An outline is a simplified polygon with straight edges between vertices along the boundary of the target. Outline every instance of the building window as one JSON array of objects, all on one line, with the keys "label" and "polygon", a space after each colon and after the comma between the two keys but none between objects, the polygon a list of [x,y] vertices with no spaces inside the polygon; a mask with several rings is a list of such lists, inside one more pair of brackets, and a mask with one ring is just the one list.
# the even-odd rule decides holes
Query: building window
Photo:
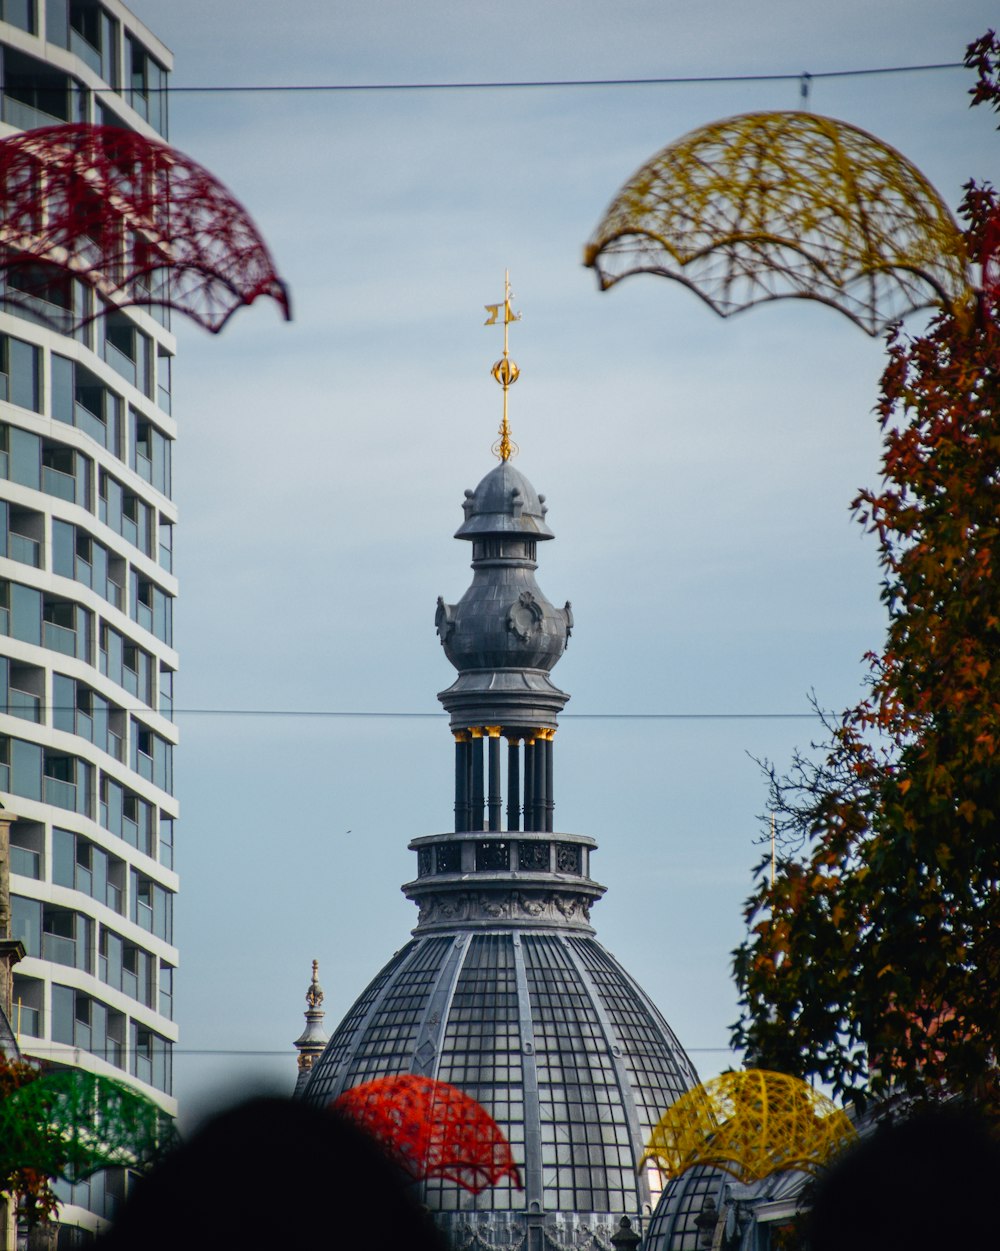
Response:
[{"label": "building window", "polygon": [[42,923],[42,957],[47,960],[90,973],[93,973],[92,946],[93,921],[87,917],[72,910],[47,904],[43,906]]},{"label": "building window", "polygon": [[10,867],[12,872],[31,879],[41,880],[43,876],[43,856],[45,840],[45,827],[39,823],[26,821],[22,819],[12,826],[10,832]]},{"label": "building window", "polygon": [[124,607],[124,561],[95,539],[83,528],[53,518],[52,527],[52,571],[61,576],[73,579],[92,589],[121,611]]},{"label": "building window", "polygon": [[43,643],[45,647],[90,663],[90,641],[92,616],[89,611],[71,601],[49,596],[44,599],[42,610],[43,620]]},{"label": "building window", "polygon": [[123,1014],[87,994],[59,984],[52,984],[52,1037],[54,1041],[86,1050],[121,1068],[125,1069],[125,1047],[126,1019]]},{"label": "building window", "polygon": [[121,456],[121,418],[123,403],[121,397],[107,387],[95,374],[70,359],[53,353],[51,359],[51,415],[54,419],[77,427],[116,456]]},{"label": "building window", "polygon": [[75,327],[86,317],[85,308],[88,297],[86,289],[61,267],[43,262],[21,264],[9,270],[0,281],[4,306],[18,317],[64,334],[74,333]]},{"label": "building window", "polygon": [[173,868],[175,840],[174,819],[161,811],[159,821],[159,838],[158,842],[159,862],[167,868]]},{"label": "building window", "polygon": [[160,1014],[173,1021],[174,987],[174,967],[161,961],[159,972],[159,1008]]},{"label": "building window", "polygon": [[42,542],[44,534],[44,515],[28,509],[14,507],[5,501],[0,502],[0,554],[34,568],[42,568]]},{"label": "building window", "polygon": [[35,4],[35,0],[0,0],[0,19],[30,34],[37,34],[37,24]]},{"label": "building window", "polygon": [[173,639],[173,597],[152,581],[140,577],[138,571],[134,569],[131,571],[130,594],[130,616],[140,626],[171,647]]},{"label": "building window", "polygon": [[42,640],[42,593],[30,587],[0,579],[0,633],[34,645],[40,645]]},{"label": "building window", "polygon": [[90,815],[91,766],[74,756],[47,749],[44,754],[44,802],[85,815]]},{"label": "building window", "polygon": [[167,136],[167,89],[168,73],[133,35],[126,33],[126,65],[129,77],[128,100],[131,106],[163,136]]},{"label": "building window", "polygon": [[0,657],[0,707],[10,715],[35,723],[41,723],[45,675],[41,668],[16,662],[6,657]]},{"label": "building window", "polygon": [[42,952],[42,901],[11,894],[11,923],[12,937],[22,942],[29,956],[40,957]]},{"label": "building window", "polygon": [[173,572],[173,548],[174,544],[173,533],[173,524],[165,519],[161,515],[159,523],[159,565],[169,572]]},{"label": "building window", "polygon": [[42,448],[42,488],[46,493],[79,505],[89,510],[91,506],[90,482],[92,461],[76,450],[45,439]]},{"label": "building window", "polygon": [[97,351],[113,369],[145,395],[152,398],[152,340],[138,329],[127,314],[117,309],[110,308],[95,324]]},{"label": "building window", "polygon": [[3,69],[3,121],[20,129],[26,129],[83,119],[76,117],[75,100],[71,100],[73,82],[68,75],[53,68],[44,62],[5,45],[2,49]]},{"label": "building window", "polygon": [[162,345],[157,345],[157,403],[160,408],[167,413],[171,413],[172,395],[172,357]]},{"label": "building window", "polygon": [[173,745],[133,718],[132,723],[132,740],[131,767],[144,778],[168,793],[173,792]]},{"label": "building window", "polygon": [[36,1038],[44,1038],[44,983],[39,979],[15,973],[13,979],[11,1024],[17,1035],[26,1035]]},{"label": "building window", "polygon": [[56,827],[52,833],[52,884],[65,886],[82,892],[119,913],[123,913],[125,862],[109,853],[81,835]]},{"label": "building window", "polygon": [[130,465],[138,474],[169,499],[171,493],[172,465],[172,440],[135,409],[130,407]]},{"label": "building window", "polygon": [[173,942],[173,897],[172,893],[145,875],[133,869],[131,873],[132,883],[132,902],[131,919],[143,928],[169,943]]}]

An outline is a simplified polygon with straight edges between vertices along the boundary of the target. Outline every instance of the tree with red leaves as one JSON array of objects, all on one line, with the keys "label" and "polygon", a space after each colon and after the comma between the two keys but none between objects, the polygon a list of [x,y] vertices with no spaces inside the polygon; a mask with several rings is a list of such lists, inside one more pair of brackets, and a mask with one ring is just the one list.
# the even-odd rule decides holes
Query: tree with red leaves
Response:
[{"label": "tree with red leaves", "polygon": [[[976,308],[945,308],[919,338],[892,331],[876,414],[884,433],[883,486],[861,494],[853,504],[858,521],[877,537],[889,621],[884,649],[872,656],[869,695],[834,724],[819,761],[799,754],[786,776],[770,770],[771,796],[783,848],[772,887],[764,867],[746,909],[750,935],[734,955],[743,1012],[733,1036],[763,1066],[822,1080],[858,1103],[897,1092],[919,1101],[969,1096],[1000,1120],[1000,312],[1000,285],[985,280],[995,262],[999,200],[990,184],[968,183],[960,211],[970,260],[983,266],[984,280]],[[992,31],[967,49],[966,64],[978,73],[972,102],[1000,109],[1000,42]]]},{"label": "tree with red leaves", "polygon": [[[0,1144],[0,1219],[5,1215],[3,1211],[5,1196],[16,1197],[20,1214],[29,1226],[50,1221],[56,1212],[58,1202],[51,1185],[51,1178],[44,1172],[25,1163],[15,1144],[5,1142]],[[0,1101],[5,1101],[21,1088],[38,1079],[41,1071],[37,1065],[27,1061],[10,1059],[0,1053]]]}]

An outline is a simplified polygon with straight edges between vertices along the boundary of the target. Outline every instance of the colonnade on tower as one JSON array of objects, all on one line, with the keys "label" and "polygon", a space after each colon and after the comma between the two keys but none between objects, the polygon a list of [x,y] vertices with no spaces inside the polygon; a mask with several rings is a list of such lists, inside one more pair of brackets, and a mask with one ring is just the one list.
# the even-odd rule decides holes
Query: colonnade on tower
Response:
[{"label": "colonnade on tower", "polygon": [[455,831],[552,831],[554,806],[553,781],[553,742],[556,729],[544,727],[529,729],[487,725],[455,730]]}]

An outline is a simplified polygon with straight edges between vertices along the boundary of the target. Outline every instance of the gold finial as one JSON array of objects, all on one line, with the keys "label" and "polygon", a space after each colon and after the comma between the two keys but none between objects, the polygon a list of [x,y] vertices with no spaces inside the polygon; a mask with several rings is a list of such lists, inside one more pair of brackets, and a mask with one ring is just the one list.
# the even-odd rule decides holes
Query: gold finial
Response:
[{"label": "gold finial", "polygon": [[[513,313],[511,309],[511,288],[509,280],[509,271],[505,271],[505,298],[503,304],[504,345],[502,358],[494,363],[491,373],[503,389],[503,412],[498,441],[493,445],[492,452],[504,462],[518,451],[517,445],[511,440],[508,418],[508,389],[519,378],[519,368],[509,356],[508,341],[508,327],[511,322],[520,320],[520,313]],[[484,325],[494,325],[498,321],[501,304],[485,305],[489,316]]]},{"label": "gold finial", "polygon": [[323,991],[318,981],[318,961],[314,959],[312,963],[312,979],[309,987],[306,993],[306,999],[308,1007],[312,1009],[317,1009],[323,1003],[324,997]]}]

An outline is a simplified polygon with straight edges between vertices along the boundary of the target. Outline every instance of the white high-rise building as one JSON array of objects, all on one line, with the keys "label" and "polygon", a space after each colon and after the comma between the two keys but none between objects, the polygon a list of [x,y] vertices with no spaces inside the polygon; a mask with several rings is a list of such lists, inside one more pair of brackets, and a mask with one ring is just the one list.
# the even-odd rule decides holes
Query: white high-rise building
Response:
[{"label": "white high-rise building", "polygon": [[[12,1021],[23,1053],[131,1082],[171,1112],[174,980],[178,960],[173,938],[175,800],[173,796],[174,596],[173,546],[171,372],[175,343],[166,314],[113,309],[77,329],[99,298],[83,283],[35,268],[9,270],[0,283],[0,802],[17,817],[10,834],[13,929],[29,953],[15,970]],[[152,137],[166,137],[170,53],[118,0],[0,0],[0,135],[75,120],[122,126]],[[63,1223],[85,1230],[97,1228],[125,1183],[120,1171],[110,1170],[73,1187],[60,1183]]]}]

